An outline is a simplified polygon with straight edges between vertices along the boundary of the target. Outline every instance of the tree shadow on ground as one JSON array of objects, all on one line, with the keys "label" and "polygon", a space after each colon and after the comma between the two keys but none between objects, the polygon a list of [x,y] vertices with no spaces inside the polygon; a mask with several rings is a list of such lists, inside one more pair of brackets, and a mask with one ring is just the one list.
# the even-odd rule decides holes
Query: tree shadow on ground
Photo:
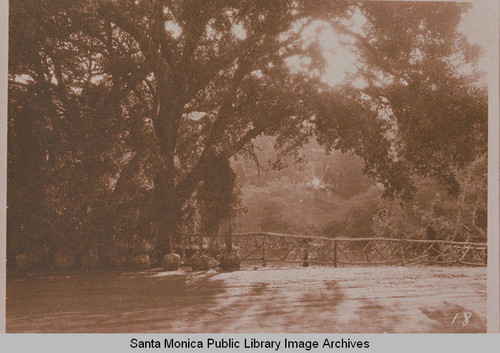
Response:
[{"label": "tree shadow on ground", "polygon": [[187,275],[183,274],[162,276],[150,272],[144,273],[119,273],[86,274],[45,278],[29,278],[23,281],[9,281],[7,287],[7,332],[148,332],[155,331],[168,332],[175,329],[175,322],[197,322],[210,312],[216,301],[216,297],[225,292],[223,280],[211,279],[212,275]]},{"label": "tree shadow on ground", "polygon": [[[228,275],[215,272],[147,272],[105,273],[15,279],[7,279],[7,332],[117,332],[184,332],[270,332],[283,333],[306,332],[317,333],[348,332],[371,333],[396,332],[486,332],[486,320],[464,307],[443,302],[436,306],[423,306],[416,303],[413,290],[400,297],[374,297],[364,282],[353,287],[339,280],[324,280],[302,276],[291,276],[286,280],[267,275],[267,281],[257,275],[247,276],[243,273]],[[467,325],[462,325],[466,311],[471,313]],[[457,319],[451,323],[457,313]]]},{"label": "tree shadow on ground", "polygon": [[295,287],[291,290],[284,290],[285,284],[280,285],[267,282],[256,282],[249,284],[250,292],[241,293],[240,297],[222,306],[220,310],[226,313],[224,325],[219,326],[223,331],[242,332],[287,332],[291,333],[298,332],[335,332],[336,325],[335,320],[337,307],[345,298],[344,294],[337,283],[333,281],[310,282],[304,281],[300,287]]}]

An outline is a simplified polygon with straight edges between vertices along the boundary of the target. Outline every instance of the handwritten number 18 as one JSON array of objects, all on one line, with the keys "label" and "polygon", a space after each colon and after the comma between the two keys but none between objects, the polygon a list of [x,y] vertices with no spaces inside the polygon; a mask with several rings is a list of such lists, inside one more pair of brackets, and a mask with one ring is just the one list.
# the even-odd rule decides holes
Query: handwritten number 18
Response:
[{"label": "handwritten number 18", "polygon": [[[464,327],[468,325],[469,321],[469,319],[472,317],[472,313],[470,312],[463,312],[463,315],[464,319],[462,322],[462,326]],[[460,314],[461,313],[457,313],[454,317],[451,323],[454,324],[458,318]]]}]

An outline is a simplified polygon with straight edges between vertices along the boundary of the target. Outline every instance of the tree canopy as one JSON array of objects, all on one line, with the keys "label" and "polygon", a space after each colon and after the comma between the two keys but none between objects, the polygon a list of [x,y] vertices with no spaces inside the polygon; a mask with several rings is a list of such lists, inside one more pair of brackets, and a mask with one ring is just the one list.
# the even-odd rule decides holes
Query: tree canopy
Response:
[{"label": "tree canopy", "polygon": [[[137,234],[148,234],[164,247],[167,238],[183,232],[193,221],[192,207],[207,208],[195,199],[219,192],[225,197],[216,202],[229,204],[236,199],[228,186],[233,178],[229,160],[236,154],[254,156],[252,140],[261,135],[274,136],[279,156],[298,156],[300,147],[314,138],[327,150],[352,151],[365,161],[364,171],[377,179],[386,197],[410,200],[415,190],[414,175],[435,177],[453,194],[459,191],[455,171],[486,152],[487,106],[485,90],[477,86],[475,74],[464,74],[463,66],[475,64],[479,53],[456,28],[468,5],[459,3],[410,3],[342,1],[256,0],[241,1],[161,0],[87,0],[76,3],[68,0],[27,0],[10,2],[9,66],[9,237],[22,249],[36,240],[46,247],[55,228],[63,234],[68,248],[78,238],[85,247],[112,246],[119,233],[134,242]],[[325,49],[325,42],[333,42],[352,58],[351,70],[341,70],[345,63]],[[336,70],[338,81],[333,85],[326,76]],[[227,183],[213,182],[225,172]]]}]

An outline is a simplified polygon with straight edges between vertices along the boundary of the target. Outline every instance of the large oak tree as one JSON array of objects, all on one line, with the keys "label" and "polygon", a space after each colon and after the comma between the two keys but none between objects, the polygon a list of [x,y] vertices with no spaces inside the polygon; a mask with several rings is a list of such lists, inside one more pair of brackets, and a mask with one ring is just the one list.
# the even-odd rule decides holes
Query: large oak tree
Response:
[{"label": "large oak tree", "polygon": [[[487,106],[485,91],[477,87],[474,75],[464,75],[464,65],[474,65],[479,53],[456,28],[468,5],[453,3],[322,1],[277,0],[273,1],[136,0],[36,1],[11,1],[9,64],[10,87],[9,176],[9,233],[32,231],[37,220],[27,219],[24,207],[28,204],[40,210],[57,207],[56,216],[75,220],[76,233],[98,233],[101,240],[117,229],[112,219],[124,213],[125,193],[143,201],[140,212],[149,214],[148,224],[155,224],[160,246],[166,247],[168,238],[180,232],[191,216],[184,208],[195,193],[223,205],[230,198],[234,178],[228,161],[236,154],[252,154],[252,140],[260,135],[276,136],[275,148],[280,154],[296,156],[301,146],[314,137],[328,150],[353,151],[365,160],[365,172],[375,177],[388,197],[410,199],[414,190],[412,175],[434,176],[453,193],[458,192],[454,172],[486,150]],[[335,86],[325,81],[325,72],[336,65],[322,45],[326,33],[335,33],[333,40],[352,54],[354,68]],[[47,179],[42,187],[33,181],[43,176]],[[148,196],[137,196],[138,190],[148,190]],[[228,207],[219,207],[218,212],[229,212]],[[103,224],[97,230],[87,224]],[[211,190],[226,196],[219,199]],[[35,196],[43,190],[45,197]]]}]

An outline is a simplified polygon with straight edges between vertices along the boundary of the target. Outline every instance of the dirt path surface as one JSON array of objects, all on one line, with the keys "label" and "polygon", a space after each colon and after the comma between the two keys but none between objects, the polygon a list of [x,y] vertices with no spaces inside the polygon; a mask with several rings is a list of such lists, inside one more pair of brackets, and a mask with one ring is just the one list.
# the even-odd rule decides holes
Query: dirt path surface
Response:
[{"label": "dirt path surface", "polygon": [[371,267],[367,268],[285,267],[255,267],[247,266],[240,271],[227,273],[215,272],[152,272],[109,273],[30,278],[7,279],[7,332],[154,332],[169,333],[194,332],[289,332],[348,333],[365,332],[371,333],[394,332],[486,332],[486,268],[430,267]]}]

